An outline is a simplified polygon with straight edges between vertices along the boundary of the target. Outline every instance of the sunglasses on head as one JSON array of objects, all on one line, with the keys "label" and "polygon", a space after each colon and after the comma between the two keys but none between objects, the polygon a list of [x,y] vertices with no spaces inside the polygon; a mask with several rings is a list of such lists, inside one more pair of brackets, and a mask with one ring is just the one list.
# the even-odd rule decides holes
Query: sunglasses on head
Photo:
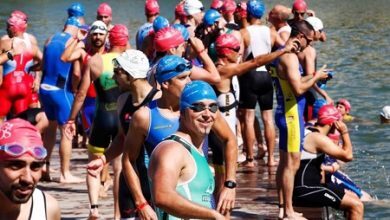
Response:
[{"label": "sunglasses on head", "polygon": [[0,150],[4,151],[7,154],[13,157],[18,157],[28,152],[29,153],[34,157],[37,159],[41,160],[45,158],[47,155],[47,150],[42,146],[38,146],[30,148],[22,146],[23,145],[17,144],[11,144],[7,145],[2,145],[0,146]]},{"label": "sunglasses on head", "polygon": [[188,71],[192,69],[192,65],[191,62],[185,62],[187,63],[182,63],[178,65],[173,69],[162,71],[161,74],[164,74],[172,72],[183,72],[187,70],[188,70]]},{"label": "sunglasses on head", "polygon": [[189,108],[195,112],[201,112],[207,109],[211,112],[214,113],[216,113],[218,109],[218,105],[215,103],[213,103],[208,106],[207,106],[202,103],[193,103]]}]

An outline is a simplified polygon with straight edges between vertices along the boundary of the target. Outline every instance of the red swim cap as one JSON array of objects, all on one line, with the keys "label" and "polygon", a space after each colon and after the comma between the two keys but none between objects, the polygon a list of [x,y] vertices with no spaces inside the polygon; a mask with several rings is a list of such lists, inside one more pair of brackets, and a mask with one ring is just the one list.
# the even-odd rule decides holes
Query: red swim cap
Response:
[{"label": "red swim cap", "polygon": [[12,32],[25,32],[27,28],[27,20],[19,16],[20,14],[15,15],[17,16],[12,16],[12,13],[11,15],[7,21],[8,25],[9,25]]},{"label": "red swim cap", "polygon": [[347,100],[343,98],[339,100],[338,100],[336,104],[340,104],[344,106],[347,113],[349,113],[351,109],[351,105],[348,100]]},{"label": "red swim cap", "polygon": [[336,129],[335,133],[330,133],[327,135],[331,140],[335,141],[339,141],[340,139],[340,134]]},{"label": "red swim cap", "polygon": [[239,40],[233,35],[231,34],[224,34],[220,36],[219,36],[216,41],[215,44],[217,55],[217,56],[222,57],[227,54],[231,53],[232,51],[233,50],[238,52],[238,51],[240,48],[240,44]]},{"label": "red swim cap", "polygon": [[97,10],[97,14],[99,15],[106,16],[112,16],[112,9],[109,4],[105,3],[101,3],[98,8]]},{"label": "red swim cap", "polygon": [[230,0],[225,0],[222,7],[222,13],[225,14],[230,14],[234,13],[237,7],[236,3],[234,2],[236,1]]},{"label": "red swim cap", "polygon": [[293,11],[306,12],[307,10],[307,5],[305,1],[303,0],[297,0],[293,3],[292,10]]},{"label": "red swim cap", "polygon": [[154,43],[155,48],[157,52],[165,52],[170,49],[178,46],[183,43],[184,43],[184,39],[180,31],[172,27],[167,27],[160,30],[155,34]]},{"label": "red swim cap", "polygon": [[210,6],[211,9],[220,10],[222,7],[224,3],[222,0],[213,0]]},{"label": "red swim cap", "polygon": [[330,125],[336,121],[340,120],[342,118],[341,114],[337,108],[334,106],[329,104],[321,107],[318,112],[318,120],[317,122],[322,125]]},{"label": "red swim cap", "polygon": [[145,14],[148,15],[152,15],[159,14],[160,12],[159,4],[158,4],[157,0],[146,0],[145,3]]},{"label": "red swim cap", "polygon": [[[42,138],[36,127],[26,121],[22,119],[17,118],[5,122],[0,125],[0,146],[3,145],[17,144],[28,148],[32,148],[38,146],[43,146]],[[10,158],[10,156],[3,151],[0,151],[0,160],[3,159]]]},{"label": "red swim cap", "polygon": [[121,24],[116,24],[109,32],[109,41],[111,46],[126,46],[128,42],[129,37],[128,30],[126,26]]},{"label": "red swim cap", "polygon": [[236,7],[235,13],[238,13],[241,17],[242,18],[246,18],[247,16],[247,5],[245,1],[241,1],[241,2],[237,4],[237,9]]},{"label": "red swim cap", "polygon": [[184,20],[186,19],[187,15],[184,10],[184,1],[182,1],[176,5],[175,10],[175,19]]}]

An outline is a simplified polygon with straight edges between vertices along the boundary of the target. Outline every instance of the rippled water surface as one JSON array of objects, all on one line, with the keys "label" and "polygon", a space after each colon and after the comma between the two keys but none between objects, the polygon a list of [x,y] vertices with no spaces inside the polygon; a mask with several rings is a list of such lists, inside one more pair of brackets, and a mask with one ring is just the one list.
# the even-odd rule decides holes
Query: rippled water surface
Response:
[{"label": "rippled water surface", "polygon": [[[342,1],[334,0],[307,1],[311,9],[315,10],[318,17],[323,20],[328,38],[327,43],[317,43],[319,67],[326,64],[336,72],[334,79],[330,82],[328,91],[334,100],[344,97],[350,100],[352,107],[352,113],[358,120],[350,124],[351,136],[354,147],[355,160],[347,165],[346,172],[364,189],[380,200],[366,205],[365,219],[385,218],[390,216],[390,126],[380,125],[378,117],[381,109],[384,105],[390,105],[389,93],[390,89],[390,0],[346,0]],[[66,18],[66,9],[72,1],[58,1],[40,0],[18,1],[0,0],[0,35],[5,34],[5,19],[13,9],[19,9],[25,11],[29,16],[29,32],[33,33],[38,39],[41,46],[46,38],[61,29]],[[114,10],[113,19],[115,23],[125,23],[130,29],[132,38],[131,42],[134,46],[134,37],[137,28],[144,23],[143,4],[142,0],[108,1]],[[93,21],[99,1],[85,1],[81,1],[86,7],[86,19],[88,23]],[[160,0],[162,15],[172,19],[174,4],[179,1],[166,0]],[[289,6],[292,1],[275,1],[265,0],[268,10],[274,3],[283,3]],[[205,5],[209,5],[209,1],[203,1]]]}]

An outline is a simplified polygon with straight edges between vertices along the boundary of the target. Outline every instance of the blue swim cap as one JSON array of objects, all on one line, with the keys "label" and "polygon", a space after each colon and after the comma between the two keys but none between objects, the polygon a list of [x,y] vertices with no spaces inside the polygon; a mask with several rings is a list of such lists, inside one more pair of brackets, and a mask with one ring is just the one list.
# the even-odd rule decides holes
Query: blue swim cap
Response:
[{"label": "blue swim cap", "polygon": [[190,62],[183,58],[175,55],[167,55],[162,58],[159,61],[157,65],[156,72],[156,79],[160,84],[184,72],[189,71],[191,70],[192,66]]},{"label": "blue swim cap", "polygon": [[175,28],[175,29],[180,31],[185,41],[187,41],[188,40],[190,36],[188,31],[186,27],[184,25],[180,24],[175,24],[171,27]]},{"label": "blue swim cap", "polygon": [[205,14],[203,19],[203,23],[207,26],[212,26],[217,20],[221,18],[221,14],[216,10],[212,9],[208,9],[210,10],[207,10]]},{"label": "blue swim cap", "polygon": [[65,26],[70,25],[75,26],[79,28],[82,26],[80,22],[77,17],[69,17],[66,21]]},{"label": "blue swim cap", "polygon": [[314,118],[318,118],[318,112],[321,107],[327,104],[326,100],[324,99],[316,99],[314,103],[313,104],[313,116]]},{"label": "blue swim cap", "polygon": [[201,101],[202,100],[212,100],[216,102],[217,100],[216,94],[212,87],[207,83],[203,81],[197,80],[193,81],[186,84],[182,92],[180,102],[180,110],[184,110],[189,107],[193,104]]},{"label": "blue swim cap", "polygon": [[85,12],[84,6],[81,3],[77,2],[76,3],[72,3],[72,5],[67,9],[68,15],[69,17],[73,17],[73,16],[77,17],[81,17],[84,16]]},{"label": "blue swim cap", "polygon": [[162,16],[159,16],[154,20],[153,25],[153,29],[156,34],[160,29],[161,29],[169,26],[169,22],[166,18]]},{"label": "blue swim cap", "polygon": [[266,10],[265,6],[262,0],[249,0],[249,2],[247,4],[247,13],[251,16],[255,18],[256,18],[260,19],[264,14],[264,13]]}]

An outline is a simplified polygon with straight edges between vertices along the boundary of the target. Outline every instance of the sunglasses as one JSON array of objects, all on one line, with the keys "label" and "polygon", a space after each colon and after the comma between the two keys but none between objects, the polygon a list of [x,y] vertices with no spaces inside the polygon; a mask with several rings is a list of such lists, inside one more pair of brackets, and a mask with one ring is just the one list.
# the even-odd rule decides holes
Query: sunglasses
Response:
[{"label": "sunglasses", "polygon": [[178,65],[173,69],[163,71],[159,74],[162,74],[160,75],[173,72],[181,72],[179,73],[186,71],[184,70],[188,70],[188,71],[192,69],[192,63],[190,62],[185,62],[187,63],[182,63]]},{"label": "sunglasses", "polygon": [[195,112],[201,112],[206,110],[207,109],[212,113],[216,113],[219,107],[218,106],[216,103],[213,103],[208,106],[205,105],[201,103],[193,103],[189,108]]},{"label": "sunglasses", "polygon": [[305,12],[300,12],[294,11],[295,16],[296,15],[299,15],[303,17],[305,17],[303,16],[307,13]]},{"label": "sunglasses", "polygon": [[240,46],[234,48],[228,47],[228,49],[235,51],[237,54],[240,50]]},{"label": "sunglasses", "polygon": [[18,157],[28,152],[29,153],[34,157],[39,160],[40,160],[44,159],[47,155],[47,150],[42,146],[37,146],[32,148],[28,148],[23,146],[19,144],[11,144],[7,145],[4,145],[0,146],[0,150],[4,151],[7,154],[13,157]]}]

